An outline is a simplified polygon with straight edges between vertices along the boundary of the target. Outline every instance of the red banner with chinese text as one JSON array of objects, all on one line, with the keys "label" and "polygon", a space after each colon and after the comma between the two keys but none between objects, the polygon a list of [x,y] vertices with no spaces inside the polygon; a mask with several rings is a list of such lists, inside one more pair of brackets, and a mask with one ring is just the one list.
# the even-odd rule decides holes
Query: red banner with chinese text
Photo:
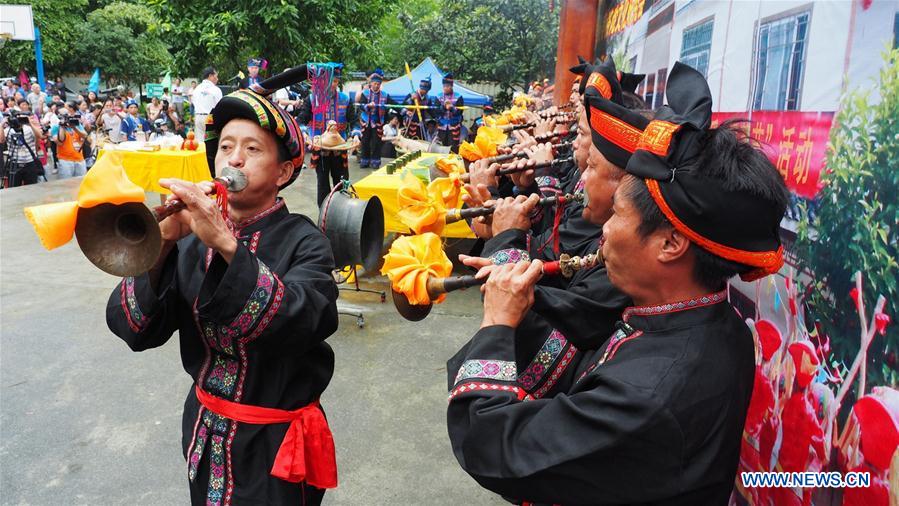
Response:
[{"label": "red banner with chinese text", "polygon": [[[750,135],[761,143],[764,150],[783,177],[789,189],[798,195],[808,198],[814,197],[820,188],[820,175],[824,168],[826,151],[834,113],[828,112],[775,111],[753,111],[751,114]],[[713,127],[728,119],[735,118],[750,118],[750,112],[713,112]]]}]

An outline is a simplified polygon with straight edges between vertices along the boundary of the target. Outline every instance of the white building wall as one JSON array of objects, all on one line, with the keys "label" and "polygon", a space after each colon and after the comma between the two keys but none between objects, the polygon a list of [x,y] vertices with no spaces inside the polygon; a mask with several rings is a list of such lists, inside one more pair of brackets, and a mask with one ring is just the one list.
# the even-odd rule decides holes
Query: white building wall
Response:
[{"label": "white building wall", "polygon": [[713,18],[713,28],[710,51],[710,57],[707,78],[713,98],[713,110],[718,112],[721,101],[720,95],[723,69],[722,62],[724,55],[726,29],[730,1],[716,1],[682,0],[677,4],[671,37],[669,70],[680,57],[683,40],[683,32],[703,21]]},{"label": "white building wall", "polygon": [[849,89],[863,88],[872,90],[871,99],[879,101],[878,89],[874,85],[878,78],[880,70],[883,65],[883,52],[887,49],[892,47],[893,39],[893,25],[897,11],[899,11],[899,1],[873,1],[867,10],[863,9],[858,1],[855,7],[855,22],[852,34],[852,46],[850,50],[850,62],[847,74]]},{"label": "white building wall", "polygon": [[[635,73],[654,73],[664,65],[658,59],[665,49],[656,46],[667,43],[668,70],[679,59],[684,30],[710,18],[714,20],[708,72],[708,80],[713,96],[713,110],[717,112],[750,111],[754,67],[756,58],[754,47],[760,22],[808,11],[810,15],[803,65],[799,109],[805,111],[832,111],[837,110],[843,86],[844,75],[848,76],[849,86],[871,88],[882,66],[882,51],[892,46],[893,25],[899,2],[890,0],[875,0],[864,10],[861,0],[822,1],[764,0],[676,0],[674,19],[670,26],[670,36],[659,36],[667,30],[667,26],[646,37],[647,23],[671,2],[660,2],[623,33],[614,37],[613,46],[627,43],[627,59],[637,56]],[[848,69],[846,65],[846,52],[850,34],[852,39]]]}]

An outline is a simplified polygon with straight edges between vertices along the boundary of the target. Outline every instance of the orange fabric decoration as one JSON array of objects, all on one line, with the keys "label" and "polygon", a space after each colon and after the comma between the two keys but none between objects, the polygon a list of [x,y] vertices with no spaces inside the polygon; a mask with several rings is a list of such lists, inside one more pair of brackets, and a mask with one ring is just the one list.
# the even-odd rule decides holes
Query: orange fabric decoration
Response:
[{"label": "orange fabric decoration", "polygon": [[403,236],[394,241],[388,253],[384,258],[385,262],[381,270],[391,281],[393,290],[404,294],[412,305],[422,305],[442,302],[447,294],[442,294],[434,301],[430,300],[427,291],[427,281],[429,276],[442,277],[449,276],[452,270],[452,263],[443,251],[442,244],[439,236],[433,233],[426,233],[421,235],[411,236]]},{"label": "orange fabric decoration", "polygon": [[460,159],[454,156],[448,156],[443,158],[438,159],[435,164],[436,168],[448,176],[454,175],[460,175],[465,173],[465,168]]},{"label": "orange fabric decoration", "polygon": [[631,153],[635,151],[641,138],[642,130],[631,125],[595,107],[591,107],[590,116],[590,122],[592,129],[614,144]]},{"label": "orange fabric decoration", "polygon": [[445,225],[445,217],[447,209],[460,207],[461,200],[462,183],[458,175],[435,179],[427,187],[415,176],[410,171],[403,174],[402,184],[397,193],[399,208],[397,215],[402,222],[409,227],[417,234],[431,232],[440,235]]},{"label": "orange fabric decoration", "polygon": [[70,241],[73,235],[77,221],[78,208],[90,208],[104,203],[121,204],[132,202],[144,202],[145,197],[144,190],[129,180],[122,164],[122,155],[118,153],[109,153],[99,159],[84,178],[79,189],[77,201],[62,202],[24,208],[24,213],[32,225],[42,244],[46,249],[51,250],[63,245]]},{"label": "orange fabric decoration", "polygon": [[432,196],[435,200],[437,199],[442,200],[445,209],[451,209],[461,207],[461,196],[462,182],[457,174],[453,174],[448,177],[438,178],[431,182],[428,186],[428,194]]}]

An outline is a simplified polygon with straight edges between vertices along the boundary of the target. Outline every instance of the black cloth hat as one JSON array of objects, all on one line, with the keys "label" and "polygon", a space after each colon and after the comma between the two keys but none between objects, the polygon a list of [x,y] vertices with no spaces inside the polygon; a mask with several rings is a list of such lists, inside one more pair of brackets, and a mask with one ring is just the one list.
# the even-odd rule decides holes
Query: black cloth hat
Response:
[{"label": "black cloth hat", "polygon": [[584,103],[594,145],[607,160],[623,170],[627,165],[649,120],[635,111],[624,106],[622,92],[613,60],[609,57],[606,62],[596,65],[587,65],[588,76],[581,83],[584,90]]},{"label": "black cloth hat", "polygon": [[218,147],[219,135],[223,127],[230,121],[237,118],[246,119],[256,122],[262,128],[272,132],[278,142],[287,149],[295,168],[292,178],[281,186],[281,190],[291,184],[297,177],[303,164],[305,149],[304,141],[300,128],[293,116],[267,98],[277,90],[307,80],[307,65],[301,65],[271,77],[259,83],[251,85],[249,89],[238,90],[222,98],[206,118],[206,136],[205,140],[208,164],[213,168]]},{"label": "black cloth hat", "polygon": [[673,226],[700,247],[719,257],[756,268],[740,276],[747,282],[777,272],[783,264],[783,249],[780,241],[779,226],[783,212],[768,201],[744,190],[725,188],[722,180],[704,175],[698,170],[712,116],[712,98],[707,82],[700,72],[677,61],[673,67],[666,86],[667,104],[657,110],[653,119],[646,127],[626,168],[627,172],[644,180],[655,202]]}]

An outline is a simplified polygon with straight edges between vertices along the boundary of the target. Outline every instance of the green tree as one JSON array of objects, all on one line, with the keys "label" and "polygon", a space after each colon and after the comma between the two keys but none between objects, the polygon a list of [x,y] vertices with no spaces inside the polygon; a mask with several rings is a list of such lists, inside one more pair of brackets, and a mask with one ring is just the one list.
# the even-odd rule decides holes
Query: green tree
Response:
[{"label": "green tree", "polygon": [[412,30],[419,23],[429,19],[440,10],[441,0],[408,0],[397,4],[381,18],[377,32],[377,39],[370,52],[358,61],[360,68],[374,68],[379,66],[384,69],[400,73],[405,72],[405,63],[409,63],[413,68],[419,61],[413,59],[406,53]]},{"label": "green tree", "polygon": [[[857,313],[849,294],[854,284],[853,273],[859,270],[865,275],[864,293],[869,319],[876,297],[882,293],[887,301],[885,311],[895,322],[899,316],[899,203],[899,69],[899,49],[886,52],[878,83],[879,102],[872,99],[870,91],[853,91],[844,96],[830,136],[831,149],[828,153],[820,198],[820,209],[814,222],[800,221],[797,250],[801,264],[815,274],[809,301],[811,316],[820,323],[833,342],[835,351],[848,365],[855,358],[859,343],[859,323]],[[896,355],[899,348],[899,325],[894,324],[887,329],[886,337],[877,337],[870,348],[868,372],[871,381],[897,385]]]},{"label": "green tree", "polygon": [[[4,0],[4,3],[19,4],[31,4],[35,25],[41,33],[43,58],[46,70],[58,73],[78,70],[70,61],[72,48],[77,42],[80,35],[79,25],[83,22],[88,0],[70,0],[63,2],[56,0]],[[0,75],[12,75],[22,68],[34,76],[36,67],[34,41],[8,41],[0,51]]]},{"label": "green tree", "polygon": [[179,73],[197,74],[204,66],[215,65],[222,75],[230,75],[244,68],[247,58],[257,56],[267,58],[275,71],[310,61],[343,61],[351,65],[360,60],[368,62],[375,39],[374,35],[383,15],[390,10],[396,0],[302,0],[291,2],[280,0],[259,0],[252,2],[237,0],[214,0],[203,2],[191,0],[149,0],[148,4],[158,13],[168,37]]},{"label": "green tree", "polygon": [[86,22],[79,24],[79,36],[74,46],[73,61],[83,71],[88,71],[95,67],[100,67],[106,81],[112,84],[127,83],[136,84],[157,81],[160,75],[170,66],[172,58],[163,39],[163,33],[154,12],[144,5],[121,2],[114,2],[88,14]]},{"label": "green tree", "polygon": [[439,10],[421,19],[412,20],[408,23],[403,53],[411,60],[416,62],[429,55],[445,70],[452,70],[457,77],[466,80],[496,82],[507,91],[514,88],[523,89],[529,81],[553,74],[559,26],[559,9],[550,11],[551,0],[461,0],[441,2]]}]

